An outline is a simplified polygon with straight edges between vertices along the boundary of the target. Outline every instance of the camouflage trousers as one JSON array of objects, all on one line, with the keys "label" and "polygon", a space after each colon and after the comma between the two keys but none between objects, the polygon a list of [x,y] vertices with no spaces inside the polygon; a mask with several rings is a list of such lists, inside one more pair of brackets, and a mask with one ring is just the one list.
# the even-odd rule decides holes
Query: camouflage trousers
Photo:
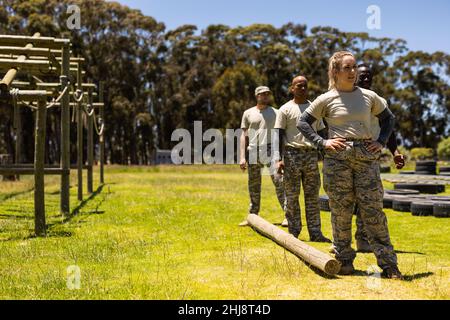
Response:
[{"label": "camouflage trousers", "polygon": [[323,170],[324,178],[324,187],[330,199],[331,216],[333,233],[333,244],[336,254],[336,259],[340,261],[353,261],[357,255],[351,246],[352,238],[351,230],[353,213],[355,204],[359,207],[361,216],[369,243],[377,259],[378,265],[383,268],[397,264],[397,258],[390,240],[386,215],[382,210],[383,206],[383,187],[381,181],[379,169],[379,161],[380,153],[372,154],[367,151],[361,141],[347,142],[348,146],[346,150],[338,152],[326,151]]},{"label": "camouflage trousers", "polygon": [[356,216],[356,226],[355,239],[358,240],[366,242],[368,242],[368,239],[367,234],[364,229],[364,226],[363,219],[362,219],[359,207],[356,204],[355,208],[354,213]]},{"label": "camouflage trousers", "polygon": [[301,214],[301,210],[299,202],[299,197],[302,184],[304,189],[305,209],[308,230],[310,237],[321,235],[321,222],[319,204],[319,192],[321,183],[320,179],[320,175],[318,167],[318,151],[311,148],[296,148],[286,147],[284,153],[284,162],[285,166],[284,173],[284,186],[286,194],[286,207],[285,214],[288,221],[288,228],[290,233],[297,238],[302,229]]},{"label": "camouflage trousers", "polygon": [[272,161],[270,161],[271,147],[269,144],[267,147],[267,153],[260,153],[258,148],[257,153],[253,152],[253,156],[247,156],[248,166],[248,186],[250,198],[249,214],[259,214],[260,208],[261,192],[262,170],[265,166],[269,169],[268,172],[275,187],[277,199],[284,213],[285,208],[286,198],[283,183],[283,176],[275,172],[275,169]]}]

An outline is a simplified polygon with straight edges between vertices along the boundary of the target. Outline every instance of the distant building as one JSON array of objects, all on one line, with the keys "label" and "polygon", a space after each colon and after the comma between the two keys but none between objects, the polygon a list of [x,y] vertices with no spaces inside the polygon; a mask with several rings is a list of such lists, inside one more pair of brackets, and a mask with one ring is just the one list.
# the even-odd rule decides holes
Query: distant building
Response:
[{"label": "distant building", "polygon": [[154,163],[155,165],[166,164],[173,164],[171,157],[171,150],[164,150],[158,149],[160,150],[156,150],[154,154]]}]

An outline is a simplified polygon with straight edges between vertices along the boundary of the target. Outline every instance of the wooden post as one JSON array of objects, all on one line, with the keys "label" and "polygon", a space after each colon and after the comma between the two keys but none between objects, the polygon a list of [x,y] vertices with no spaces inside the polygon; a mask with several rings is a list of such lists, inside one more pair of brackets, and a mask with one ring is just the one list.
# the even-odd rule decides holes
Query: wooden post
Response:
[{"label": "wooden post", "polygon": [[[14,163],[19,165],[22,161],[22,145],[23,141],[22,136],[22,122],[20,105],[17,103],[14,107],[14,126],[16,138],[15,141],[15,156]],[[16,175],[16,180],[20,180],[20,175]]]},{"label": "wooden post", "polygon": [[35,134],[35,150],[34,165],[35,189],[34,194],[35,216],[35,232],[36,236],[46,236],[45,204],[44,183],[45,140],[46,136],[46,101],[41,98],[38,103],[38,108],[36,117]]},{"label": "wooden post", "polygon": [[[62,170],[61,179],[60,209],[61,213],[67,216],[70,212],[70,104],[69,106],[70,101],[69,90],[66,90],[66,92],[62,98],[61,103],[61,146],[60,165]],[[69,77],[70,47],[66,44],[62,49],[61,87],[61,91],[68,85]]]},{"label": "wooden post", "polygon": [[254,214],[249,214],[247,218],[248,224],[264,235],[268,237],[283,247],[303,260],[330,275],[336,275],[340,270],[341,264],[337,260],[332,258],[331,256],[320,251],[308,245],[291,235],[271,224],[259,216]]},{"label": "wooden post", "polygon": [[[103,131],[99,138],[100,146],[100,183],[104,185],[104,169],[105,153],[104,155],[105,150],[104,137],[104,130],[101,131]],[[100,81],[99,86],[99,101],[100,103],[104,103],[104,85],[103,81]],[[100,126],[105,123],[104,112],[104,105],[101,105],[99,110],[100,118]]]},{"label": "wooden post", "polygon": [[[78,102],[77,125],[77,163],[78,169],[77,167],[78,187],[78,200],[81,201],[83,200],[83,153],[83,110],[82,101]],[[82,83],[81,64],[82,63],[78,62],[77,79],[77,89],[82,90]]]},{"label": "wooden post", "polygon": [[[94,130],[93,126],[94,116],[90,116],[86,115],[87,117],[87,135],[88,133],[87,140],[87,160],[88,164],[87,175],[87,188],[89,194],[93,193],[93,176],[94,140]],[[88,101],[89,107],[88,112],[95,112],[92,105],[93,101],[92,94],[92,89],[88,89]]]}]

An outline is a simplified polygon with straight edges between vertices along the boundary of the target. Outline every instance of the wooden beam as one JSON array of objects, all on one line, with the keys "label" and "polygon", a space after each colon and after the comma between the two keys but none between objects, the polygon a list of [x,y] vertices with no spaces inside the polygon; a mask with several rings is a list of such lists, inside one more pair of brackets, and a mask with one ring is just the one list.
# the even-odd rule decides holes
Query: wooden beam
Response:
[{"label": "wooden beam", "polygon": [[[28,166],[27,167],[23,166],[9,167],[2,166],[1,168],[0,166],[0,175],[34,175],[35,173],[35,169],[31,166],[32,167]],[[70,171],[68,170],[64,170],[60,168],[53,168],[45,167],[43,170],[43,174],[48,175],[60,175],[64,173],[70,173]]]},{"label": "wooden beam", "polygon": [[313,247],[310,246],[291,235],[271,224],[259,216],[254,214],[249,214],[247,218],[248,224],[261,233],[274,241],[284,248],[308,263],[321,270],[329,275],[336,275],[340,270],[341,264],[337,260]]},{"label": "wooden beam", "polygon": [[70,45],[70,40],[66,39],[59,39],[51,37],[41,37],[37,38],[29,36],[5,35],[0,35],[0,43],[4,46],[18,46],[22,47],[30,43],[34,45],[32,46],[39,47],[44,47],[52,49],[61,49],[65,45]]},{"label": "wooden beam", "polygon": [[0,54],[5,55],[21,55],[32,56],[47,57],[51,54],[56,55],[61,55],[61,50],[52,50],[48,48],[30,48],[22,47],[4,46],[0,46]]}]

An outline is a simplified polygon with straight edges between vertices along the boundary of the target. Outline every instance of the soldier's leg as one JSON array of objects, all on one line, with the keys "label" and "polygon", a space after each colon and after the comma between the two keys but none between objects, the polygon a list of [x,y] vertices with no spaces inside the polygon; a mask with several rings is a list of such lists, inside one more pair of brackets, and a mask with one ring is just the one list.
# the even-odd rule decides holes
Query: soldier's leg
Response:
[{"label": "soldier's leg", "polygon": [[250,198],[249,214],[259,214],[260,209],[261,187],[261,166],[258,164],[248,164],[248,186]]},{"label": "soldier's leg", "polygon": [[307,222],[307,226],[311,241],[322,241],[331,242],[330,240],[323,237],[321,229],[321,221],[319,203],[319,192],[321,183],[320,179],[320,175],[318,167],[318,155],[317,151],[308,151],[303,154],[302,178],[302,182],[304,193],[306,218]]},{"label": "soldier's leg", "polygon": [[286,149],[284,156],[285,169],[284,170],[284,187],[286,195],[286,204],[285,215],[288,222],[288,232],[298,238],[302,228],[300,206],[299,202],[299,198],[301,187],[301,173],[299,164],[298,159],[298,154],[294,151],[287,151]]},{"label": "soldier's leg", "polygon": [[363,252],[367,253],[372,251],[369,244],[366,232],[365,233],[364,225],[359,208],[356,204],[355,208],[356,222],[356,230],[355,235],[357,250],[359,252]]},{"label": "soldier's leg", "polygon": [[383,211],[383,189],[378,167],[379,167],[378,161],[358,161],[359,165],[355,171],[355,189],[357,204],[360,209],[364,227],[368,237],[369,243],[377,259],[378,264],[382,269],[397,265],[397,258],[390,240],[386,215]]},{"label": "soldier's leg", "polygon": [[351,230],[353,213],[355,198],[353,187],[353,171],[348,160],[339,160],[329,157],[325,157],[323,170],[324,178],[324,187],[330,199],[331,218],[333,233],[333,245],[336,259],[344,263],[352,263],[356,256],[355,251],[351,248],[352,235]]}]

